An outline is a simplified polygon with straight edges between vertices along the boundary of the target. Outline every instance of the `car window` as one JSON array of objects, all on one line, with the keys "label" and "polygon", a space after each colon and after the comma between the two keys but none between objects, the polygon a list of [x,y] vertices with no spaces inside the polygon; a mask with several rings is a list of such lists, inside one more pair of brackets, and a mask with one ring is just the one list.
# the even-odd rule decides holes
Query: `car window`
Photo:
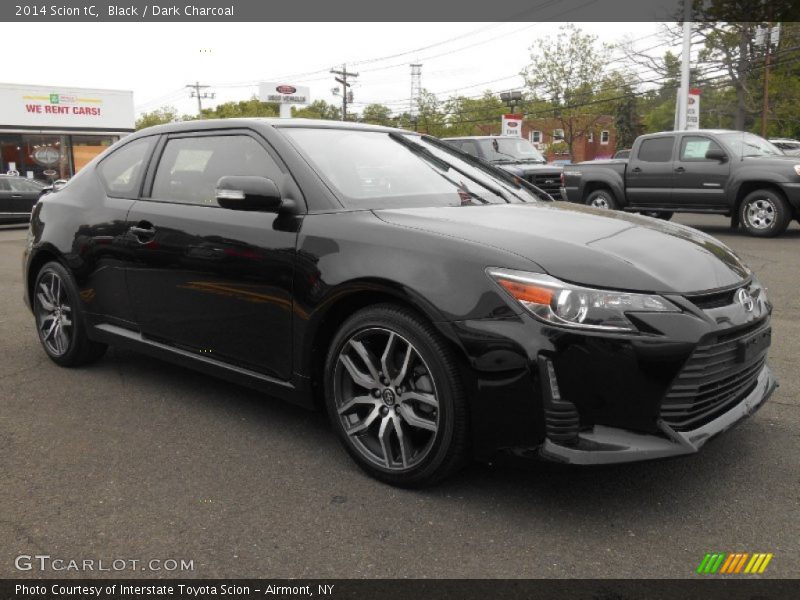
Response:
[{"label": "car window", "polygon": [[279,184],[281,177],[281,170],[264,148],[253,138],[247,135],[239,134],[178,138],[170,139],[165,146],[156,171],[151,197],[155,200],[218,206],[215,191],[218,180],[224,176],[258,176],[270,178]]},{"label": "car window", "polygon": [[468,163],[447,142],[439,142],[449,150],[437,147],[420,135],[357,130],[288,127],[283,130],[349,208],[372,208],[430,206],[453,206],[504,203],[510,201],[531,202],[538,199],[522,188],[511,188],[508,183],[496,178],[490,166],[484,171]]},{"label": "car window", "polygon": [[460,148],[462,151],[467,153],[473,156],[480,157],[477,145],[474,140],[465,140],[462,144]]},{"label": "car window", "polygon": [[126,144],[109,155],[98,165],[97,172],[106,189],[107,194],[112,197],[133,198],[138,196],[139,188],[147,157],[154,141],[154,137],[146,137]]},{"label": "car window", "polygon": [[701,136],[685,136],[681,143],[680,160],[686,162],[710,160],[705,158],[706,154],[709,150],[722,150],[718,144],[709,138]]},{"label": "car window", "polygon": [[509,137],[494,137],[483,139],[478,141],[485,158],[491,162],[509,162],[524,161],[532,162],[545,163],[546,159],[543,156],[529,140],[523,138]]},{"label": "car window", "polygon": [[652,162],[669,162],[672,158],[672,152],[674,140],[673,136],[650,138],[643,140],[639,148],[637,157],[639,161]]},{"label": "car window", "polygon": [[0,178],[0,191],[10,191],[10,185],[9,187],[8,179],[1,177]]},{"label": "car window", "polygon": [[7,181],[10,187],[11,191],[19,193],[39,192],[42,188],[34,183],[23,179],[18,178],[14,178]]}]

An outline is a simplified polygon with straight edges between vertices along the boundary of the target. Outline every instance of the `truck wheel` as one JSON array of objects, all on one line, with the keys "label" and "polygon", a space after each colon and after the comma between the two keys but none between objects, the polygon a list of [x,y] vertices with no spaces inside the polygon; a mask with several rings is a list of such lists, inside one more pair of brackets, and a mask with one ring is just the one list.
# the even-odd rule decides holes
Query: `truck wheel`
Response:
[{"label": "truck wheel", "polygon": [[776,192],[769,190],[757,190],[744,197],[739,210],[740,220],[749,234],[758,237],[774,237],[783,233],[788,226],[791,219],[791,212],[785,199]]},{"label": "truck wheel", "polygon": [[585,201],[586,205],[597,208],[614,210],[618,209],[618,204],[612,192],[607,189],[598,189],[589,194]]}]

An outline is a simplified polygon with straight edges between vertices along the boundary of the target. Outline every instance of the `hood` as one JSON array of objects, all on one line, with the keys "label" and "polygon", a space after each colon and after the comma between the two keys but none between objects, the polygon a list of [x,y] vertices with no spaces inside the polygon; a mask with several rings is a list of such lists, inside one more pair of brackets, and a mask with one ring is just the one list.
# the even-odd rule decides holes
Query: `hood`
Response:
[{"label": "hood", "polygon": [[[717,240],[691,228],[643,216],[557,203],[445,207],[376,210],[375,214],[384,221],[401,226],[411,227],[505,250],[531,262],[529,269],[535,272],[544,272],[566,281],[593,287],[662,293],[689,293],[713,290],[738,284],[749,278],[749,271],[728,247]],[[508,267],[501,264],[487,264],[486,267]]]}]

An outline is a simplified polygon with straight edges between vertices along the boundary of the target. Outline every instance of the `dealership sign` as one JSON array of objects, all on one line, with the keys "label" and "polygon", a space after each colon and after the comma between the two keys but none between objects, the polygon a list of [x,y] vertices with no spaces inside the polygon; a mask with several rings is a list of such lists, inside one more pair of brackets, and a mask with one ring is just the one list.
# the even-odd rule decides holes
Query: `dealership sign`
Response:
[{"label": "dealership sign", "polygon": [[291,85],[292,84],[273,82],[261,82],[259,85],[259,100],[266,102],[274,102],[284,104],[297,104],[304,105],[309,103],[310,93],[308,87]]},{"label": "dealership sign", "polygon": [[686,124],[686,130],[695,130],[699,129],[700,107],[700,89],[690,89],[687,101]]},{"label": "dealership sign", "polygon": [[522,125],[523,115],[519,114],[502,114],[501,129],[501,135],[506,136],[522,137]]},{"label": "dealership sign", "polygon": [[0,125],[14,127],[53,127],[76,128],[87,127],[111,130],[134,130],[135,118],[132,91],[97,90],[74,88],[58,88],[9,84],[0,84]]}]

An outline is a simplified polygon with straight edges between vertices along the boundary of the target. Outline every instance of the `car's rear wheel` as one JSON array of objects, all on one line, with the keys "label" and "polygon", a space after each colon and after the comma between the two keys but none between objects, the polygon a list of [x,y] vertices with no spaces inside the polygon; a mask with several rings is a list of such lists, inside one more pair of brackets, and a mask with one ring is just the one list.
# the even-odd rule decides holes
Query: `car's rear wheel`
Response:
[{"label": "car's rear wheel", "polygon": [[586,205],[597,208],[614,210],[618,209],[618,204],[614,195],[609,189],[598,189],[589,194],[586,199]]},{"label": "car's rear wheel", "polygon": [[32,302],[38,335],[43,348],[49,357],[60,366],[70,367],[84,365],[100,358],[106,350],[106,345],[90,340],[86,334],[85,320],[80,303],[79,293],[72,277],[65,267],[54,260],[44,265],[37,274],[32,296]]},{"label": "car's rear wheel", "polygon": [[467,425],[466,402],[455,359],[439,333],[428,323],[412,312],[392,305],[380,305],[357,312],[341,326],[330,347],[325,368],[326,407],[333,426],[347,451],[365,471],[384,482],[401,486],[420,486],[433,484],[454,473],[464,462],[467,452]]},{"label": "car's rear wheel", "polygon": [[779,194],[771,190],[756,190],[745,197],[741,204],[739,214],[741,222],[749,234],[758,237],[774,237],[783,233],[789,225],[791,218],[791,211],[785,199]]}]

